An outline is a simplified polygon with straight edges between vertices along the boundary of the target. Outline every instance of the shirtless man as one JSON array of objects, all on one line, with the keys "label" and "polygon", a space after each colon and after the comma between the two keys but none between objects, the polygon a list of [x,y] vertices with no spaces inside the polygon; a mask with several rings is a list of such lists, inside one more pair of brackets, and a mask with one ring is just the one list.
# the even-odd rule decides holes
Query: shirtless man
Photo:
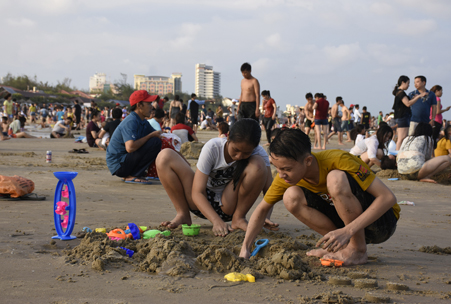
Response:
[{"label": "shirtless man", "polygon": [[342,99],[339,104],[339,105],[342,109],[342,124],[341,122],[342,136],[345,131],[347,134],[347,141],[345,142],[352,142],[350,132],[351,130],[349,122],[350,118],[350,110],[344,105],[344,101]]},{"label": "shirtless man", "polygon": [[343,145],[343,133],[341,127],[341,119],[339,115],[339,105],[342,100],[342,97],[338,96],[337,98],[336,96],[336,104],[333,105],[330,111],[331,116],[334,129],[334,131],[329,134],[328,139],[329,139],[335,134],[339,135],[338,136],[338,143],[339,145]]},{"label": "shirtless man", "polygon": [[307,102],[304,108],[304,113],[306,118],[304,126],[305,128],[305,134],[309,135],[311,128],[311,126],[314,120],[313,110],[313,106],[314,102],[312,93],[307,93],[305,96]]},{"label": "shirtless man", "polygon": [[260,86],[258,80],[251,75],[251,65],[248,63],[244,63],[241,67],[241,71],[244,78],[241,82],[241,93],[237,110],[239,114],[239,119],[244,118],[251,118],[259,121],[260,109],[259,111],[260,101]]}]

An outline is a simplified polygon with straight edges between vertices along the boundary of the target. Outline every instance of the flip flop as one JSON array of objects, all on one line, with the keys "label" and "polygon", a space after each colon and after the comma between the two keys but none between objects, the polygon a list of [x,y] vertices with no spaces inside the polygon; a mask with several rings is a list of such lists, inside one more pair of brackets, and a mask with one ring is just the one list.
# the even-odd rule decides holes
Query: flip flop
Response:
[{"label": "flip flop", "polygon": [[82,148],[83,149],[79,149],[78,152],[79,153],[88,153],[90,152],[86,151],[86,149]]},{"label": "flip flop", "polygon": [[151,185],[152,183],[148,181],[137,181],[135,180],[140,178],[134,178],[131,180],[124,180],[125,183],[141,184],[147,185]]},{"label": "flip flop", "polygon": [[67,152],[70,153],[79,153],[79,150],[78,149],[74,149],[70,151]]},{"label": "flip flop", "polygon": [[148,176],[144,178],[146,179],[145,180],[149,181],[150,180],[160,181],[160,179],[156,177],[152,177]]}]

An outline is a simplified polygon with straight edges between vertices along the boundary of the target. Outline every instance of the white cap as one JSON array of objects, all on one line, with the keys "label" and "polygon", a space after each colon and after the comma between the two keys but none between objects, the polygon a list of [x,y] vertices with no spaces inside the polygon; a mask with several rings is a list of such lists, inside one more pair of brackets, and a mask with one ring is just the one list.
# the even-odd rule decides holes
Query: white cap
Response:
[{"label": "white cap", "polygon": [[206,119],[211,119],[211,117],[210,116],[206,116]]},{"label": "white cap", "polygon": [[238,102],[238,100],[236,99],[232,99],[232,102]]}]

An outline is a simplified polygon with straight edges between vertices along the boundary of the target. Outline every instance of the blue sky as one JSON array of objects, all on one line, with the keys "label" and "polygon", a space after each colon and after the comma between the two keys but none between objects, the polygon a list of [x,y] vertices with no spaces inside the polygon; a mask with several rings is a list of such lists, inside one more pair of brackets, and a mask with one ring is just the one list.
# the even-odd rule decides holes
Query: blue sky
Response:
[{"label": "blue sky", "polygon": [[[71,78],[73,85],[87,90],[90,76],[97,72],[105,72],[112,81],[120,79],[120,73],[126,73],[131,84],[134,74],[169,76],[173,72],[182,72],[183,90],[190,93],[194,90],[194,68],[196,63],[207,63],[221,73],[221,95],[234,98],[239,97],[241,76],[240,67],[243,62],[251,62],[254,76],[259,79],[262,90],[270,90],[273,97],[282,108],[287,104],[304,105],[306,92],[323,92],[333,104],[336,96],[342,96],[346,104],[355,103],[367,106],[371,113],[390,111],[393,101],[392,90],[399,76],[404,74],[412,79],[419,74],[428,78],[427,89],[438,83],[444,87],[442,101],[445,106],[451,105],[451,91],[447,85],[451,83],[451,18],[451,0],[393,0],[389,1],[345,0],[306,1],[302,0],[176,0],[154,1],[130,0],[39,0],[2,0],[0,4],[2,15],[1,34],[3,42],[0,51],[0,73],[37,75],[38,79],[53,83],[66,77]],[[443,116],[451,119],[451,110]]]}]

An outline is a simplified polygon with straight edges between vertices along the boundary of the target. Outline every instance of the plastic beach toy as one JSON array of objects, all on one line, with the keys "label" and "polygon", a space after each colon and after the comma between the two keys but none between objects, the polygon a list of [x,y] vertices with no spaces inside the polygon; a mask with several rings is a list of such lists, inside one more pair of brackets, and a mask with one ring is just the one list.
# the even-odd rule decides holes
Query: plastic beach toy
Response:
[{"label": "plastic beach toy", "polygon": [[126,236],[135,240],[140,239],[141,237],[142,230],[135,224],[133,223],[129,223],[127,227],[127,228],[128,231],[124,232],[128,235]]},{"label": "plastic beach toy", "polygon": [[92,229],[88,227],[83,227],[82,231],[87,233],[91,233],[92,231]]},{"label": "plastic beach toy", "polygon": [[235,272],[231,272],[223,277],[229,281],[236,282],[242,281],[255,282],[255,277],[250,274],[244,274]]},{"label": "plastic beach toy", "polygon": [[147,239],[154,238],[157,234],[161,234],[165,236],[170,236],[171,232],[168,230],[164,231],[154,230],[148,230],[143,233],[143,239]]},{"label": "plastic beach toy", "polygon": [[131,258],[133,256],[134,252],[133,250],[128,249],[124,247],[118,247],[126,251],[126,254]]},{"label": "plastic beach toy", "polygon": [[[54,209],[54,222],[57,235],[52,237],[54,239],[69,240],[76,239],[76,236],[71,235],[74,227],[76,214],[76,200],[75,189],[72,180],[79,174],[76,172],[53,172],[54,176],[59,180],[55,189],[54,204],[53,211]],[[65,198],[68,202],[63,201]]]},{"label": "plastic beach toy", "polygon": [[251,254],[251,257],[256,255],[258,253],[260,249],[266,246],[269,242],[269,240],[267,239],[260,239],[255,242],[255,245],[256,247]]},{"label": "plastic beach toy", "polygon": [[97,228],[96,227],[95,232],[106,233],[106,228]]},{"label": "plastic beach toy", "polygon": [[320,259],[321,261],[322,266],[331,267],[340,267],[342,266],[344,262],[340,260],[330,259]]},{"label": "plastic beach toy", "polygon": [[182,227],[183,234],[187,236],[194,236],[199,234],[200,229],[200,225],[196,224],[191,225],[183,224]]},{"label": "plastic beach toy", "polygon": [[124,230],[118,228],[110,231],[107,235],[111,240],[124,240],[126,237],[126,232],[125,234]]}]

